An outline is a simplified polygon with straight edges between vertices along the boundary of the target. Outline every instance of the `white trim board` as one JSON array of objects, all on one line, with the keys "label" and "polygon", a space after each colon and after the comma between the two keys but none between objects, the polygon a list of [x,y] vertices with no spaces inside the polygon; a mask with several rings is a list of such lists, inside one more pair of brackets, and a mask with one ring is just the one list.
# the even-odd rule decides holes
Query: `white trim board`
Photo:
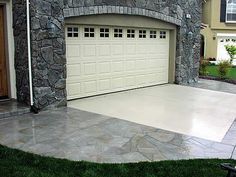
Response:
[{"label": "white trim board", "polygon": [[217,37],[236,37],[236,33],[217,33]]}]

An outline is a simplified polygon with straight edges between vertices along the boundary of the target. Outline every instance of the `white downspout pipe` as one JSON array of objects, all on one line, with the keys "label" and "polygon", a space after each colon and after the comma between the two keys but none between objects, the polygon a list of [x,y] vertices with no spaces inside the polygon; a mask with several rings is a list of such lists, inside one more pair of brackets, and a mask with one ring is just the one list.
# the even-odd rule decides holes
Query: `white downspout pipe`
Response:
[{"label": "white downspout pipe", "polygon": [[31,53],[31,38],[30,23],[30,0],[26,0],[26,6],[27,10],[26,8],[27,14],[27,36],[28,52],[28,60],[29,76],[29,83],[30,97],[30,101],[31,109],[34,104],[33,97],[33,92],[32,77],[32,68]]}]

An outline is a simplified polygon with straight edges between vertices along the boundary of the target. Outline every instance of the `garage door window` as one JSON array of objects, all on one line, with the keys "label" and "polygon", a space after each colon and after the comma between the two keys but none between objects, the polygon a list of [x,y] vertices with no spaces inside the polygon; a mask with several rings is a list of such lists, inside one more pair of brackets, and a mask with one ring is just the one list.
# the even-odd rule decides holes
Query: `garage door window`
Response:
[{"label": "garage door window", "polygon": [[100,37],[103,38],[108,38],[109,36],[109,28],[100,28]]},{"label": "garage door window", "polygon": [[114,37],[117,38],[122,38],[123,36],[123,29],[114,29]]},{"label": "garage door window", "polygon": [[160,31],[160,39],[166,39],[166,31]]},{"label": "garage door window", "polygon": [[146,30],[139,30],[139,38],[146,38]]},{"label": "garage door window", "polygon": [[229,42],[236,43],[236,39],[231,39],[227,38],[229,39],[221,39],[220,41],[221,43],[225,42]]},{"label": "garage door window", "polygon": [[135,30],[133,29],[128,29],[127,32],[127,38],[135,38]]},{"label": "garage door window", "polygon": [[93,28],[84,28],[84,37],[95,37],[95,29]]},{"label": "garage door window", "polygon": [[67,30],[67,37],[78,37],[78,30],[79,32],[78,27],[68,27]]},{"label": "garage door window", "polygon": [[152,39],[157,37],[157,32],[155,31],[150,31],[150,38],[152,38]]}]

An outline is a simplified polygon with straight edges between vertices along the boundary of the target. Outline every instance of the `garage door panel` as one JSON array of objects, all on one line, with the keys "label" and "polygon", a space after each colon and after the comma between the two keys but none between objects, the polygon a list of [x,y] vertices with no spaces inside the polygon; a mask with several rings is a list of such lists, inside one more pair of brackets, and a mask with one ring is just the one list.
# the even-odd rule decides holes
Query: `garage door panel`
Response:
[{"label": "garage door panel", "polygon": [[137,54],[146,54],[148,49],[148,46],[145,44],[139,44],[135,47],[137,47]]},{"label": "garage door panel", "polygon": [[66,51],[67,49],[68,56],[67,54],[68,58],[72,57],[70,58],[75,57],[80,57],[80,52],[81,54],[80,49],[80,45],[72,44],[74,45],[69,45],[71,46],[67,47]]},{"label": "garage door panel", "polygon": [[83,47],[83,57],[93,57],[93,59],[96,55],[96,45],[91,45],[85,44],[87,45],[83,45],[82,49]]},{"label": "garage door panel", "polygon": [[111,45],[112,51],[112,55],[119,56],[123,56],[123,43],[119,43],[121,44],[117,44]]},{"label": "garage door panel", "polygon": [[68,96],[69,99],[73,99],[77,97],[82,94],[81,89],[81,83],[75,83],[73,84],[69,84],[67,88],[67,92]]},{"label": "garage door panel", "polygon": [[123,72],[124,70],[124,62],[122,61],[113,61],[112,64],[112,72]]},{"label": "garage door panel", "polygon": [[91,80],[87,81],[84,81],[83,84],[83,92],[86,94],[91,94],[95,93],[96,95],[97,89],[97,80]]},{"label": "garage door panel", "polygon": [[148,45],[147,51],[148,55],[158,54],[158,48],[157,44],[153,43],[155,44]]},{"label": "garage door panel", "polygon": [[83,63],[83,74],[86,75],[96,75],[97,71],[97,66],[96,62],[91,62],[87,63]]},{"label": "garage door panel", "polygon": [[157,83],[158,85],[156,78],[157,80],[157,78],[156,74],[150,73],[151,74],[147,74],[147,82],[151,84],[153,83]]},{"label": "garage door panel", "polygon": [[109,61],[105,61],[103,62],[98,62],[99,74],[110,74],[111,70],[111,62]]},{"label": "garage door panel", "polygon": [[111,56],[111,48],[110,44],[106,44],[102,45],[97,45],[97,53],[99,57],[110,56]]},{"label": "garage door panel", "polygon": [[135,60],[131,60],[129,61],[125,61],[125,71],[131,72],[129,71],[135,71],[136,69],[135,65],[136,67],[136,61]]},{"label": "garage door panel", "polygon": [[157,50],[156,50],[158,54],[160,54],[164,55],[168,54],[169,50],[168,47],[168,45],[166,45],[162,44],[164,45],[159,45],[157,46]]},{"label": "garage door panel", "polygon": [[[135,38],[127,38],[126,30],[128,29],[123,27],[123,36],[115,38],[114,35],[114,28],[108,27],[110,30],[109,38],[105,38],[100,37],[100,27],[95,27],[95,37],[87,38],[81,33],[77,39],[71,38],[66,38],[67,52],[67,83],[68,99],[80,98],[100,94],[118,91],[147,86],[166,83],[168,82],[169,49],[169,39],[159,39],[157,34],[157,39],[151,39],[147,30],[147,34],[145,39],[139,38],[138,27],[136,30]],[[84,28],[81,24],[80,29]],[[82,33],[84,30],[80,30]]]},{"label": "garage door panel", "polygon": [[135,43],[133,44],[127,44],[125,48],[125,54],[128,55],[134,55],[135,57],[136,53],[136,44]]},{"label": "garage door panel", "polygon": [[79,64],[75,64],[77,65],[67,65],[67,76],[68,78],[76,76],[80,76],[81,74],[81,65]]},{"label": "garage door panel", "polygon": [[144,75],[137,75],[136,78],[137,85],[141,87],[145,86],[147,83],[147,75],[143,74]]},{"label": "garage door panel", "polygon": [[136,69],[139,70],[145,70],[147,67],[147,60],[143,59],[139,60],[136,60]]},{"label": "garage door panel", "polygon": [[112,78],[112,83],[111,81],[112,89],[114,89],[115,90],[124,88],[124,78],[123,77],[120,77],[116,78]]},{"label": "garage door panel", "polygon": [[98,84],[99,86],[99,91],[104,92],[112,90],[111,89],[111,79],[110,78],[108,79],[100,79]]},{"label": "garage door panel", "polygon": [[135,87],[136,85],[136,79],[134,75],[132,76],[125,77],[125,86],[129,88],[130,87]]},{"label": "garage door panel", "polygon": [[152,69],[155,68],[153,69],[159,68],[163,66],[164,66],[163,61],[161,60],[155,59],[151,59],[153,60],[149,60],[148,67],[148,68]]}]

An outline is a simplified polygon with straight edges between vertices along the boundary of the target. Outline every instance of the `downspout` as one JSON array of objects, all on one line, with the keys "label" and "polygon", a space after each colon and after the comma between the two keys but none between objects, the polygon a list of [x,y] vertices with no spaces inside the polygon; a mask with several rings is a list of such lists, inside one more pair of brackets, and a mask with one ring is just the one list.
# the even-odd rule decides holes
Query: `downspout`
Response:
[{"label": "downspout", "polygon": [[34,103],[33,92],[32,75],[32,69],[31,52],[31,39],[30,22],[30,0],[26,0],[26,4],[27,18],[27,39],[28,55],[28,66],[29,74],[28,72],[29,76],[29,83],[30,99],[30,103],[31,111],[35,113],[38,113],[38,109],[35,107]]}]

